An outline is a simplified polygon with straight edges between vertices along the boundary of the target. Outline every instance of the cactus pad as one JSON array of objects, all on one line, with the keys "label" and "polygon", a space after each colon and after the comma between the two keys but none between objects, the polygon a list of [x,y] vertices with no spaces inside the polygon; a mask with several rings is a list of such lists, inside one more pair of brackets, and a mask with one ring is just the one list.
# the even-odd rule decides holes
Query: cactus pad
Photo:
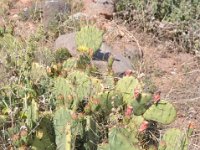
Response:
[{"label": "cactus pad", "polygon": [[133,149],[135,150],[139,150],[139,147],[138,147],[132,143],[133,140],[131,136],[131,133],[126,130],[127,129],[121,128],[112,128],[109,133],[109,140],[110,150],[129,150]]},{"label": "cactus pad", "polygon": [[159,145],[159,150],[188,150],[188,139],[184,133],[184,132],[178,129],[172,128],[173,129],[168,129],[164,135],[163,136],[162,140]]},{"label": "cactus pad", "polygon": [[64,108],[61,108],[57,110],[54,115],[53,120],[54,127],[56,138],[56,142],[57,148],[58,146],[60,150],[63,149],[65,149],[66,145],[66,142],[67,138],[66,140],[67,135],[66,128],[68,124],[72,124],[71,112],[68,110]]},{"label": "cactus pad", "polygon": [[71,71],[71,70],[76,68],[77,66],[77,59],[75,58],[71,58],[67,59],[67,60],[63,62],[63,69],[67,71]]},{"label": "cactus pad", "polygon": [[[80,31],[76,33],[76,41],[78,48],[78,50],[84,53],[88,53],[89,48],[90,49],[94,50],[93,51],[94,54],[100,47],[102,43],[102,40],[103,32],[97,28],[93,26],[85,26],[87,27],[82,27]],[[83,48],[84,46],[84,50]]]},{"label": "cactus pad", "polygon": [[133,107],[133,111],[134,115],[137,115],[138,116],[143,114],[148,108],[150,104],[151,98],[152,100],[152,96],[151,94],[143,93],[139,95],[141,96],[136,100],[135,98],[132,102],[132,105],[131,106]]},{"label": "cactus pad", "polygon": [[164,100],[162,100],[157,103],[158,104],[153,104],[143,115],[143,116],[146,120],[150,120],[158,122],[163,124],[167,124],[166,125],[171,123],[175,120],[176,116],[176,110],[173,105],[168,102]]},{"label": "cactus pad", "polygon": [[66,105],[68,107],[72,104],[72,100],[68,98],[70,97],[69,96],[73,94],[73,87],[70,82],[70,81],[64,78],[60,77],[59,77],[55,79],[54,88],[53,92],[57,99],[57,104],[60,105]]},{"label": "cactus pad", "polygon": [[84,98],[88,98],[90,95],[92,85],[91,81],[89,77],[86,73],[79,71],[73,71],[68,74],[68,77],[67,77],[73,87],[74,93],[76,93],[75,96],[75,98],[79,101],[83,100]]},{"label": "cactus pad", "polygon": [[141,87],[141,86],[138,80],[132,76],[128,76],[130,77],[124,77],[120,80],[118,82],[116,86],[116,91],[120,92],[121,94],[122,92],[124,102],[128,104],[129,105],[131,105],[134,99],[134,89],[138,88],[139,90]]}]

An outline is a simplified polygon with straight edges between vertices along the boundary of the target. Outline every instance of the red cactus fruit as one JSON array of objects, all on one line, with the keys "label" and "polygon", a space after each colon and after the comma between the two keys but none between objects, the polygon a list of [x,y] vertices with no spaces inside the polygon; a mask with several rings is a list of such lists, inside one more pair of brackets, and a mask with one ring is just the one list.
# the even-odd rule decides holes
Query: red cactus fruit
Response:
[{"label": "red cactus fruit", "polygon": [[131,70],[127,70],[124,72],[124,76],[131,76],[133,73],[133,71]]},{"label": "red cactus fruit", "polygon": [[133,107],[132,106],[128,106],[125,112],[125,116],[126,116],[130,117],[132,115]]},{"label": "red cactus fruit", "polygon": [[158,103],[160,101],[161,97],[161,91],[156,91],[158,92],[154,93],[153,99],[154,103]]},{"label": "red cactus fruit", "polygon": [[134,91],[134,96],[137,100],[139,98],[140,94],[140,90],[137,88],[135,88]]},{"label": "red cactus fruit", "polygon": [[192,135],[194,130],[196,127],[195,123],[194,122],[190,122],[188,127],[188,131],[187,132],[188,136],[191,136]]},{"label": "red cactus fruit", "polygon": [[93,104],[98,105],[100,104],[100,100],[98,99],[93,99],[92,102]]},{"label": "red cactus fruit", "polygon": [[77,120],[78,118],[78,117],[77,113],[72,113],[71,115],[72,119]]},{"label": "red cactus fruit", "polygon": [[139,132],[143,132],[144,131],[148,128],[149,122],[147,121],[143,121],[141,125],[140,124]]}]

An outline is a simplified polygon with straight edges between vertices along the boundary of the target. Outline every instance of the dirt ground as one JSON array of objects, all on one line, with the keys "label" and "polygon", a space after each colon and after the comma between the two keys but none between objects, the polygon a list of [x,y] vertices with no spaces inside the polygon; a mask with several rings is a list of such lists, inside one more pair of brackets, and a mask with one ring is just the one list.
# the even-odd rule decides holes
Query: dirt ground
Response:
[{"label": "dirt ground", "polygon": [[[162,93],[162,98],[170,101],[176,106],[178,113],[176,121],[169,127],[177,127],[186,130],[190,122],[195,123],[195,131],[192,137],[190,145],[190,150],[199,150],[200,148],[200,100],[200,56],[195,55],[186,53],[173,51],[168,45],[168,41],[161,41],[153,37],[149,34],[143,33],[133,30],[127,32],[134,36],[135,41],[143,52],[143,61],[140,65],[141,67],[140,73],[147,77],[151,82],[151,84],[155,85]],[[36,25],[31,22],[20,22],[18,21],[16,29],[24,35],[35,31]],[[21,1],[18,7],[21,9],[31,4],[26,1]],[[19,10],[10,10],[9,18],[13,18],[17,17],[16,14]],[[107,21],[107,25],[110,26],[109,21]]]}]

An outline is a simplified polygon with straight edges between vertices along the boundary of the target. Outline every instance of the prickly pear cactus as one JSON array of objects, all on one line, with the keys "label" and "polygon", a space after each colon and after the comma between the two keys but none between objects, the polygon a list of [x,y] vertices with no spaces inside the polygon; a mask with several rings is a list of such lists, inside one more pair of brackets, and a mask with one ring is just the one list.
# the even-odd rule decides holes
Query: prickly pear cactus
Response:
[{"label": "prickly pear cactus", "polygon": [[102,92],[103,90],[102,81],[94,77],[92,77],[91,79],[90,77],[92,84],[92,91],[91,95],[97,95],[97,94]]},{"label": "prickly pear cactus", "polygon": [[67,59],[67,60],[63,62],[63,69],[67,71],[70,71],[76,68],[77,66],[77,59],[75,58],[71,58]]},{"label": "prickly pear cactus", "polygon": [[38,119],[38,117],[39,113],[38,115],[39,110],[37,102],[33,99],[31,103],[27,108],[27,120],[26,121],[29,127],[33,127],[33,123],[36,123]]},{"label": "prickly pear cactus", "polygon": [[68,107],[69,108],[73,102],[72,96],[73,92],[73,87],[70,81],[62,77],[59,77],[55,79],[54,87],[53,92],[56,97],[57,101],[57,105],[62,105],[60,106],[64,105]]},{"label": "prickly pear cactus", "polygon": [[53,123],[52,123],[50,118],[48,117],[44,117],[40,122],[40,123],[36,130],[36,134],[33,141],[31,145],[32,145],[31,148],[33,150],[39,150],[43,149],[54,150],[56,149],[56,146],[54,142],[55,138],[54,140],[53,127]]},{"label": "prickly pear cactus", "polygon": [[112,128],[109,132],[109,142],[110,150],[129,150],[133,149],[135,150],[139,150],[139,147],[135,145],[132,143],[133,139],[131,139],[135,137],[131,136],[131,133],[129,132],[124,128],[119,128],[115,127],[117,128]]},{"label": "prickly pear cactus", "polygon": [[67,77],[71,84],[71,86],[73,86],[74,97],[75,100],[73,104],[74,107],[77,107],[78,103],[84,99],[88,98],[90,96],[92,88],[92,83],[88,75],[83,72],[79,71],[73,71],[68,74],[68,77]]},{"label": "prickly pear cactus", "polygon": [[188,150],[188,139],[185,133],[179,129],[171,128],[173,129],[168,129],[165,133],[162,138],[162,140],[159,145],[159,150]]},{"label": "prickly pear cactus", "polygon": [[114,79],[113,76],[104,76],[102,80],[103,84],[103,87],[106,89],[113,89],[115,85]]},{"label": "prickly pear cactus", "polygon": [[82,27],[80,31],[76,33],[76,41],[78,48],[78,50],[84,53],[84,52],[88,53],[89,51],[87,50],[92,49],[93,53],[95,53],[100,47],[102,43],[102,40],[103,32],[97,28],[93,26],[84,26],[86,27]]},{"label": "prickly pear cactus", "polygon": [[134,97],[134,90],[136,89],[140,90],[141,89],[141,85],[137,79],[135,77],[131,76],[128,77],[127,75],[126,77],[124,77],[120,80],[118,82],[116,86],[116,91],[120,92],[123,96],[123,98],[124,102],[128,104],[129,105],[131,105],[133,102],[135,98]]},{"label": "prickly pear cactus", "polygon": [[167,125],[171,123],[175,120],[176,116],[176,110],[173,105],[168,102],[164,100],[159,101],[157,104],[154,104],[148,109],[147,110],[143,115],[143,116],[146,120],[150,120],[155,121],[160,123],[165,124]]},{"label": "prickly pear cactus", "polygon": [[71,116],[71,111],[68,110],[64,108],[61,108],[57,110],[54,115],[53,119],[54,129],[56,137],[56,141],[57,149],[62,150],[66,150],[66,148],[68,143],[65,141],[69,141],[71,143],[73,142],[68,140],[71,140],[66,138],[72,138],[70,137],[69,137],[68,132],[71,133],[71,131],[66,131],[67,127],[72,124],[73,120]]},{"label": "prickly pear cactus", "polygon": [[139,129],[141,125],[144,120],[145,119],[141,116],[133,116],[130,121],[128,125],[127,126],[128,131],[130,131],[133,135],[134,137],[135,135],[135,138],[133,142],[136,143],[138,142],[138,139],[136,138],[138,134],[138,130],[139,132],[138,128]]},{"label": "prickly pear cactus", "polygon": [[151,98],[152,100],[152,95],[148,93],[141,93],[138,99],[134,99],[132,102],[133,111],[134,115],[138,115],[138,116],[143,114],[148,108],[150,104]]},{"label": "prickly pear cactus", "polygon": [[121,94],[119,93],[117,93],[113,91],[110,92],[106,91],[105,92],[99,93],[100,94],[96,97],[100,100],[100,110],[101,110],[106,114],[110,114],[112,108],[113,108],[123,107],[123,98]]},{"label": "prickly pear cactus", "polygon": [[84,145],[87,150],[92,150],[97,149],[97,144],[98,136],[96,130],[97,130],[96,123],[94,119],[94,118],[91,117],[93,116],[88,116],[84,117],[86,118],[86,125],[85,129],[86,133],[86,139],[87,141]]},{"label": "prickly pear cactus", "polygon": [[112,106],[110,99],[109,101],[110,93],[111,92],[101,92],[103,93],[99,93],[99,95],[97,97],[100,101],[101,110],[106,114],[109,114],[111,112]]}]

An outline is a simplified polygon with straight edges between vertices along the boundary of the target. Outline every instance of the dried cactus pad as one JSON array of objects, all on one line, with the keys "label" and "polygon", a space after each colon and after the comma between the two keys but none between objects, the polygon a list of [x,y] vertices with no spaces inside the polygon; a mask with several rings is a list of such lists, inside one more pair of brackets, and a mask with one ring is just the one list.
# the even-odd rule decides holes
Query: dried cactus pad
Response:
[{"label": "dried cactus pad", "polygon": [[184,132],[179,129],[171,128],[173,129],[168,129],[165,134],[164,134],[161,142],[160,142],[158,150],[188,150],[188,139],[184,133]]},{"label": "dried cactus pad", "polygon": [[163,124],[167,124],[166,125],[171,123],[175,120],[176,116],[176,110],[173,105],[168,102],[164,100],[161,100],[159,103],[155,104],[152,105],[143,115],[143,116],[146,120],[150,120],[158,122]]},{"label": "dried cactus pad", "polygon": [[93,26],[84,26],[86,27],[82,27],[80,31],[76,33],[76,43],[79,51],[83,52],[84,52],[88,49],[84,49],[84,51],[83,51],[82,50],[83,47],[85,47],[89,49],[92,49],[94,53],[95,52],[99,49],[102,43],[103,37],[103,31],[102,31],[97,28]]}]

